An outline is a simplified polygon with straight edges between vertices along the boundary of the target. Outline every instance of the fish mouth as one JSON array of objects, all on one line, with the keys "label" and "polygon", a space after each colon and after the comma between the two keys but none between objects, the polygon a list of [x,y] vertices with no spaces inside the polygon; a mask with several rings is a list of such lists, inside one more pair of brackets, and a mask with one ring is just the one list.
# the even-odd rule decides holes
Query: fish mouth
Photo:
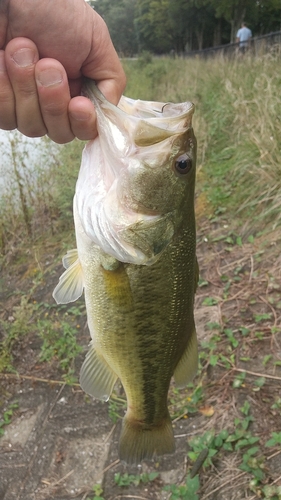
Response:
[{"label": "fish mouth", "polygon": [[[83,86],[83,94],[89,98],[94,102],[98,118],[98,125],[108,128],[115,139],[115,146],[123,152],[129,149],[128,145],[133,143],[139,147],[152,146],[172,136],[184,133],[187,128],[191,127],[192,118],[194,111],[194,105],[190,102],[175,103],[137,100],[134,100],[126,96],[122,96],[117,106],[107,101],[92,79],[85,78]],[[105,116],[108,120],[105,125]]]}]

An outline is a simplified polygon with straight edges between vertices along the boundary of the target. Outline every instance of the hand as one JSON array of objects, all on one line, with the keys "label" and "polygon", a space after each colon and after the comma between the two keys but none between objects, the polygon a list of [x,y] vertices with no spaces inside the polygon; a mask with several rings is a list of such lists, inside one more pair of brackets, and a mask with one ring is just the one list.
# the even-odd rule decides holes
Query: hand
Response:
[{"label": "hand", "polygon": [[117,105],[125,87],[125,75],[110,38],[106,25],[99,15],[83,0],[0,0],[0,55],[0,128],[7,130],[16,128],[28,137],[36,137],[48,134],[51,139],[59,143],[70,142],[75,136],[84,141],[96,137],[96,117],[93,104],[85,97],[80,96],[83,75],[94,79],[107,99]]}]

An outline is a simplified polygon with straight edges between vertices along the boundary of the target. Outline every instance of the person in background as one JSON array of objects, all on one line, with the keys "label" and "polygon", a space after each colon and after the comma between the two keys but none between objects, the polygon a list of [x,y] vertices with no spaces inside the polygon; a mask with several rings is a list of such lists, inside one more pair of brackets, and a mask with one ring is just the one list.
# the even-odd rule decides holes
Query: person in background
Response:
[{"label": "person in background", "polygon": [[243,22],[240,29],[238,31],[236,36],[236,40],[237,44],[239,41],[239,51],[244,54],[248,49],[249,47],[250,40],[252,36],[252,32],[251,31],[247,26],[245,22]]},{"label": "person in background", "polygon": [[106,25],[100,16],[83,0],[0,0],[0,128],[6,130],[18,129],[23,134],[30,137],[39,137],[47,134],[56,143],[66,143],[76,137],[82,140],[93,139],[97,134],[95,109],[89,99],[80,95],[84,76],[94,79],[107,99],[116,105],[125,89],[126,78],[117,54],[114,48]]}]

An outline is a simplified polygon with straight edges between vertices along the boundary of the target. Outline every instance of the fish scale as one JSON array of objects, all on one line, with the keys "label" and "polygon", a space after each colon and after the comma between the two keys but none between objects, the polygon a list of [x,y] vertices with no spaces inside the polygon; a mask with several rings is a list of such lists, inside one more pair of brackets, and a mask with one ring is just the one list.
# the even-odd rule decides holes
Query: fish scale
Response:
[{"label": "fish scale", "polygon": [[196,144],[191,122],[194,107],[191,103],[170,104],[135,101],[122,97],[118,108],[107,102],[92,81],[87,81],[84,92],[95,104],[97,115],[99,136],[87,145],[83,154],[74,200],[74,215],[77,249],[64,258],[67,268],[53,294],[58,303],[66,303],[77,299],[84,290],[89,328],[92,340],[80,373],[80,383],[85,392],[104,401],[109,398],[117,378],[121,380],[127,399],[127,411],[123,421],[119,444],[119,458],[130,464],[138,464],[143,460],[174,451],[175,445],[167,403],[168,390],[173,375],[177,386],[182,387],[195,375],[197,367],[197,345],[193,314],[194,296],[198,279],[198,269],[195,252],[194,188],[195,182]]}]

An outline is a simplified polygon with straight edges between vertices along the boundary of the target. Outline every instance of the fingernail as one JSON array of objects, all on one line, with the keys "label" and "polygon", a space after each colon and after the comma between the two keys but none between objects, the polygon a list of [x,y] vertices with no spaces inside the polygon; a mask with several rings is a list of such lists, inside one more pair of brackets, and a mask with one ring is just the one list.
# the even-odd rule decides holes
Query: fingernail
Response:
[{"label": "fingernail", "polygon": [[47,87],[53,86],[59,84],[63,81],[63,76],[61,71],[57,69],[53,68],[51,68],[40,72],[37,77],[37,80],[42,86]]},{"label": "fingernail", "polygon": [[12,56],[12,58],[16,64],[20,67],[27,67],[35,63],[35,54],[33,50],[28,48],[22,48],[15,52]]}]

